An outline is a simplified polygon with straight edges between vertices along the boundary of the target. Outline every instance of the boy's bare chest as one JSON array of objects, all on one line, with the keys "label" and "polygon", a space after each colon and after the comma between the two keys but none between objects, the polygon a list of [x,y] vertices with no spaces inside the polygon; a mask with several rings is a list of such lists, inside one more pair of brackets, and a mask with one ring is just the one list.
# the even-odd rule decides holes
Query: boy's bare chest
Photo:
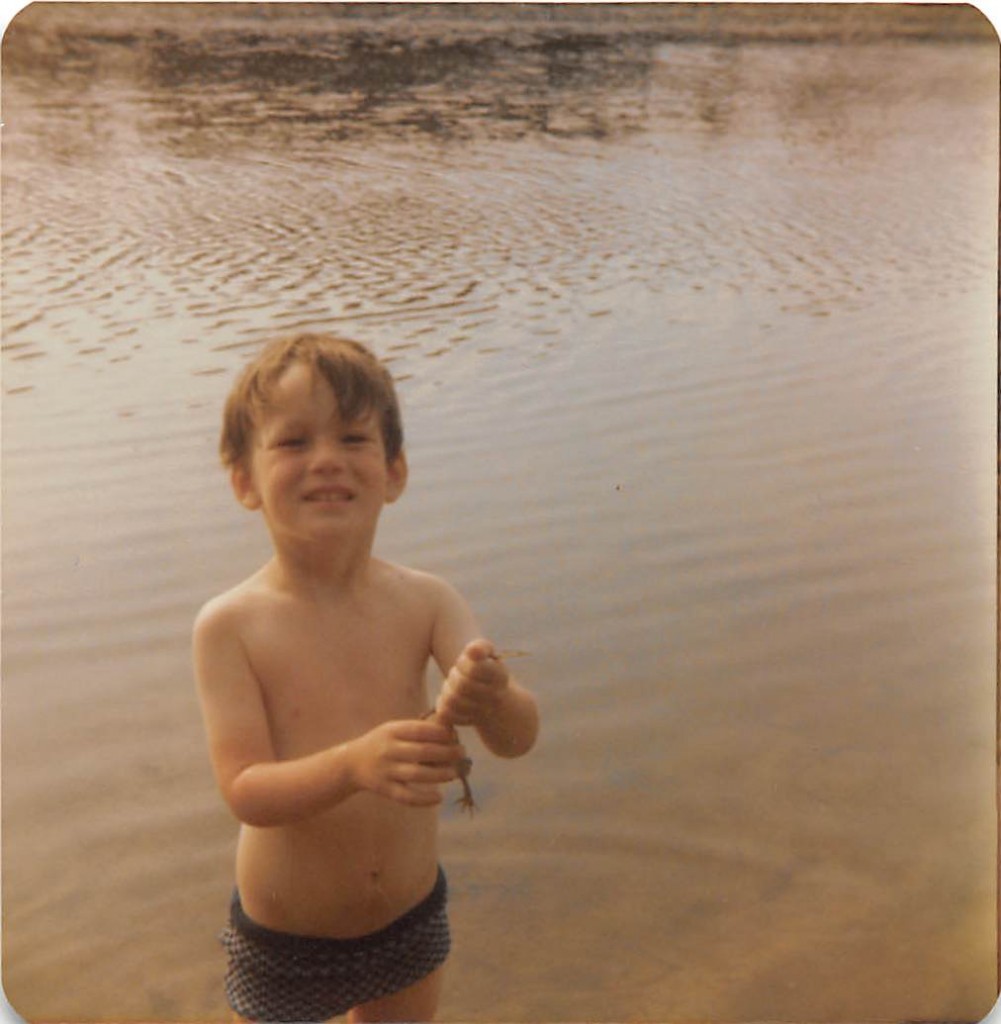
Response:
[{"label": "boy's bare chest", "polygon": [[249,642],[251,663],[261,686],[273,739],[280,757],[297,756],[357,736],[383,722],[397,718],[419,717],[427,708],[424,675],[429,653],[429,628],[420,618],[390,609],[377,614],[329,616],[282,611],[261,624]]}]

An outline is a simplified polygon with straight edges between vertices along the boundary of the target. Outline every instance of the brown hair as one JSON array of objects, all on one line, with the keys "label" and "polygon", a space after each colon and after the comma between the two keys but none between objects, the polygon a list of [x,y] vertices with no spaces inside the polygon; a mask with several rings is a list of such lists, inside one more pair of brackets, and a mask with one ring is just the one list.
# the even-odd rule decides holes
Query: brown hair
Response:
[{"label": "brown hair", "polygon": [[386,368],[369,349],[357,342],[330,334],[304,332],[270,342],[246,367],[232,388],[225,405],[219,452],[224,466],[231,468],[243,464],[253,440],[254,429],[262,410],[266,408],[277,383],[290,366],[301,363],[322,376],[334,390],[341,416],[351,420],[374,410],[379,419],[387,461],[392,461],[402,452],[403,432],[399,405],[391,375]]}]

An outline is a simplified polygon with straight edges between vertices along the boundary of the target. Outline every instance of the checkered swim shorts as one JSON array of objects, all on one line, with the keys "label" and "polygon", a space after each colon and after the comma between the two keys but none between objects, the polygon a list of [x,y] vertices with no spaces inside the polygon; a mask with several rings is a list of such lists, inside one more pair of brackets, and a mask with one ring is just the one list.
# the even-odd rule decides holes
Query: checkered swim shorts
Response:
[{"label": "checkered swim shorts", "polygon": [[220,936],[229,958],[225,989],[232,1009],[247,1020],[263,1022],[323,1022],[360,1004],[404,989],[432,972],[446,960],[451,944],[446,910],[447,888],[444,873],[439,869],[436,885],[423,901],[380,930],[357,938],[341,939],[304,936],[271,930],[248,918],[234,889],[229,925]]}]

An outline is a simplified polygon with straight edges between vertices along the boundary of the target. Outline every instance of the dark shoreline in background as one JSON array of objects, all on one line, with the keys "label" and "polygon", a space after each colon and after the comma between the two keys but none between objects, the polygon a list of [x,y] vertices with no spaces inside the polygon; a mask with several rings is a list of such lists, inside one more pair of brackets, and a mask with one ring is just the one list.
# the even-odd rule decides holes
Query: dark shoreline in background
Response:
[{"label": "dark shoreline in background", "polygon": [[[614,138],[643,128],[644,115],[631,104],[611,111],[608,97],[641,95],[664,46],[712,45],[720,50],[777,46],[998,44],[989,20],[969,4],[778,4],[680,3],[542,4],[66,3],[34,4],[16,17],[3,41],[4,82],[25,83],[37,96],[52,88],[73,90],[81,107],[92,107],[106,117],[98,84],[124,80],[156,94],[157,129],[169,128],[178,152],[203,155],[214,145],[228,149],[257,122],[257,105],[280,91],[286,104],[271,115],[325,142],[346,140],[371,131],[403,137],[434,136],[441,142],[485,136],[518,139],[530,134]],[[715,94],[726,84],[701,81],[697,89]],[[686,90],[691,84],[689,71],[679,70]]]},{"label": "dark shoreline in background", "polygon": [[904,41],[969,42],[998,40],[990,20],[972,5],[905,3],[756,4],[752,3],[486,3],[482,4],[400,3],[66,3],[29,6],[14,18],[4,40],[4,67],[18,71],[25,57],[37,57],[39,45],[61,43],[81,57],[88,44],[129,46],[150,36],[160,42],[194,36],[203,48],[218,34],[228,47],[239,40],[252,47],[285,32],[310,34],[321,44],[328,35],[360,32],[369,37],[465,39],[470,45],[504,38],[509,45],[519,47],[555,39],[583,48],[627,37],[649,43],[713,42],[722,45],[757,43],[811,44]]}]

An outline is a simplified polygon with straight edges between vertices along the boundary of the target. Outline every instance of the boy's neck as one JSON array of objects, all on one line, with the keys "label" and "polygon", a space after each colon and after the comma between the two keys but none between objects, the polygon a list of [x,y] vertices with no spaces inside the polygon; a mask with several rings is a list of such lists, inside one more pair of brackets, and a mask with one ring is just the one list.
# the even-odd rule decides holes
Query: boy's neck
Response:
[{"label": "boy's neck", "polygon": [[363,586],[367,582],[372,563],[371,547],[353,551],[341,548],[333,551],[318,551],[314,546],[303,549],[277,549],[266,569],[274,586],[300,595],[338,597],[347,595]]}]

